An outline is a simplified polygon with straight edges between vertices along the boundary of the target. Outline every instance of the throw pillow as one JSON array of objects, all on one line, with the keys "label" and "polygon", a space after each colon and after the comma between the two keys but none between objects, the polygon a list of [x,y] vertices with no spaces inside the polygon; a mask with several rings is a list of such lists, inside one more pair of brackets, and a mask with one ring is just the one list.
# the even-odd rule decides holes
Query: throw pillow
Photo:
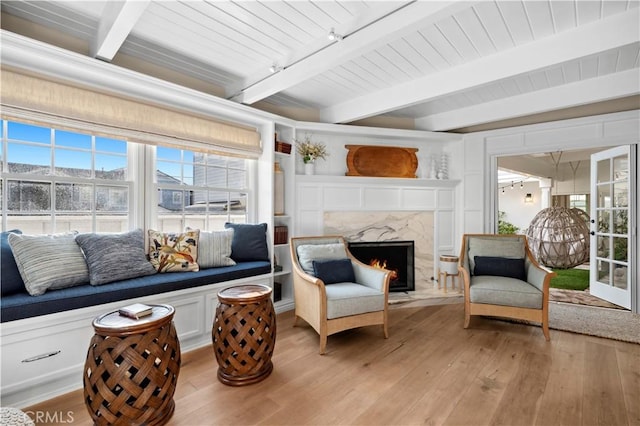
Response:
[{"label": "throw pillow", "polygon": [[474,260],[475,262],[474,275],[482,275],[499,276],[515,278],[526,282],[525,263],[524,259],[516,259],[500,257],[480,256],[476,256]]},{"label": "throw pillow", "polygon": [[199,230],[194,230],[181,233],[165,233],[153,230],[149,230],[149,250],[150,262],[158,272],[174,272],[195,271],[199,270],[198,260]]},{"label": "throw pillow", "polygon": [[154,274],[157,272],[147,259],[144,244],[144,234],[140,228],[129,232],[111,234],[93,233],[80,234],[76,236],[76,241],[84,253],[89,270],[89,281],[91,285],[99,285],[116,281]]},{"label": "throw pillow", "polygon": [[313,267],[313,261],[346,259],[348,258],[345,247],[342,243],[332,243],[328,244],[308,244],[297,246],[298,261],[300,265],[306,273],[313,275],[314,272]]},{"label": "throw pillow", "polygon": [[234,233],[232,244],[232,250],[231,257],[235,262],[250,261],[270,261],[266,237],[267,223],[255,224],[237,224],[228,222],[224,224],[226,229],[233,229]]},{"label": "throw pillow", "polygon": [[355,282],[355,277],[351,259],[340,259],[338,260],[319,261],[315,260],[312,261],[314,273],[313,275],[322,280],[326,284],[330,284],[343,282],[347,282],[351,283]]},{"label": "throw pillow", "polygon": [[[198,257],[198,264],[200,268],[206,268],[228,266],[236,265],[236,262],[230,257],[232,252],[232,242],[234,233],[233,229],[229,229],[222,231],[204,231],[200,230],[199,238]],[[193,230],[187,227],[187,231]]]},{"label": "throw pillow", "polygon": [[30,295],[35,296],[44,294],[48,290],[58,289],[75,286],[89,282],[89,275],[86,263],[79,246],[74,239],[76,232],[69,233],[48,235],[21,235],[13,233],[9,234],[8,240],[26,289]]},{"label": "throw pillow", "polygon": [[3,296],[19,293],[25,291],[24,283],[22,279],[12,251],[8,241],[8,237],[10,233],[21,234],[23,233],[19,230],[16,229],[0,233],[0,281],[1,285],[0,294]]}]

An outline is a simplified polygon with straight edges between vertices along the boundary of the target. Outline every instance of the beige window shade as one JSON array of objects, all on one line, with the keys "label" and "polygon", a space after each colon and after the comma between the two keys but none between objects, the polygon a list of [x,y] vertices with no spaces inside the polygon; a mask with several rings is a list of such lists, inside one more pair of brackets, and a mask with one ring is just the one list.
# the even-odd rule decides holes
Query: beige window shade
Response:
[{"label": "beige window shade", "polygon": [[172,110],[43,79],[3,69],[1,75],[2,91],[0,100],[3,108],[3,117],[25,119],[34,122],[42,122],[49,125],[57,123],[72,128],[74,122],[80,122],[86,125],[95,126],[96,130],[144,143],[167,144],[220,153],[243,154],[253,158],[261,152],[260,135],[255,129],[213,119],[188,114]]}]

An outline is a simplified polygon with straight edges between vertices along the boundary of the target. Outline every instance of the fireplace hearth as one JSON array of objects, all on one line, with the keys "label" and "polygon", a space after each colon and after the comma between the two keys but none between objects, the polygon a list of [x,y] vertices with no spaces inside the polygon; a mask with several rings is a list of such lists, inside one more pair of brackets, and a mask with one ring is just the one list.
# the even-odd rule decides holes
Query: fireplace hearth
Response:
[{"label": "fireplace hearth", "polygon": [[364,242],[349,242],[348,245],[350,251],[357,259],[366,264],[377,267],[386,269],[392,272],[389,289],[390,292],[415,291],[414,266],[414,241],[366,241]]}]

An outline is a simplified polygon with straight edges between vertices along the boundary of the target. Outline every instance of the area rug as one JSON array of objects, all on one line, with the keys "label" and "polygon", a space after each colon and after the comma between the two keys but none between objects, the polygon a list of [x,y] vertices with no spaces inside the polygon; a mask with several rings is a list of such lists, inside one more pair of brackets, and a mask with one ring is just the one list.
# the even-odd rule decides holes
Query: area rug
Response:
[{"label": "area rug", "polygon": [[551,302],[549,306],[549,328],[618,340],[640,344],[640,315],[623,310],[580,305]]}]

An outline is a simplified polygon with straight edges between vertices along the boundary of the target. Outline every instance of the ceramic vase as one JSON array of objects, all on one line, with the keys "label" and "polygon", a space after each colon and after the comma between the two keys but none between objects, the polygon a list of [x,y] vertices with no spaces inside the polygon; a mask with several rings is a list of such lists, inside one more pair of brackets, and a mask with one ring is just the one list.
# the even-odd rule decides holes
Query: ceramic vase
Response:
[{"label": "ceramic vase", "polygon": [[304,164],[305,175],[314,175],[315,173],[315,165],[313,162],[309,162]]},{"label": "ceramic vase", "polygon": [[274,167],[274,215],[284,215],[285,211],[284,206],[284,174],[280,166],[279,162],[275,162]]}]

